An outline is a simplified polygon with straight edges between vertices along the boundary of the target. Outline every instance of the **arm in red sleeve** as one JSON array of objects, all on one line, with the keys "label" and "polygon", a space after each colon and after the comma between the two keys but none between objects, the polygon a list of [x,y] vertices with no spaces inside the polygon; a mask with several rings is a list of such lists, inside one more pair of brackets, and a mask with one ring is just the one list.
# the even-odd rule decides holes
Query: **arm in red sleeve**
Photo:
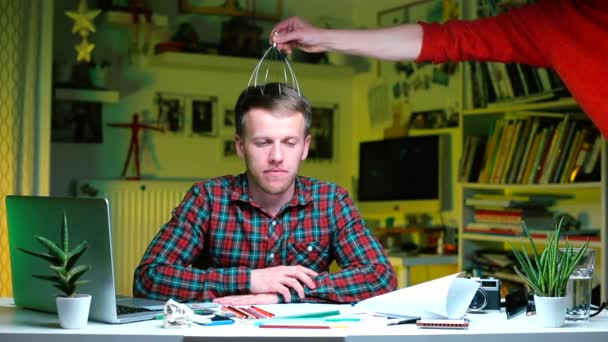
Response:
[{"label": "arm in red sleeve", "polygon": [[421,52],[416,62],[430,61],[440,63],[451,61],[455,62],[468,60],[524,63],[543,67],[550,66],[551,45],[547,38],[547,22],[552,12],[547,10],[545,3],[539,3],[510,10],[497,16],[468,21],[464,20],[450,21],[444,24],[435,24],[421,23],[423,30],[423,40]]}]

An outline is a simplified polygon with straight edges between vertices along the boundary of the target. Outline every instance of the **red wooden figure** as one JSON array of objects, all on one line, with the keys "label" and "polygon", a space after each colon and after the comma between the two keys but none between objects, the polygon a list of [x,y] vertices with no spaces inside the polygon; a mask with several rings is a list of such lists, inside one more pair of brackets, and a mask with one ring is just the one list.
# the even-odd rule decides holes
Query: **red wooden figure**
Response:
[{"label": "red wooden figure", "polygon": [[139,158],[139,133],[140,129],[150,129],[158,131],[164,132],[163,128],[158,127],[140,123],[139,120],[139,115],[140,114],[136,113],[133,115],[133,119],[132,123],[109,123],[108,126],[115,127],[126,127],[131,129],[131,137],[130,144],[126,160],[122,171],[121,176],[125,177],[132,154],[134,155],[136,172],[136,177],[127,178],[130,179],[139,180],[141,176]]}]

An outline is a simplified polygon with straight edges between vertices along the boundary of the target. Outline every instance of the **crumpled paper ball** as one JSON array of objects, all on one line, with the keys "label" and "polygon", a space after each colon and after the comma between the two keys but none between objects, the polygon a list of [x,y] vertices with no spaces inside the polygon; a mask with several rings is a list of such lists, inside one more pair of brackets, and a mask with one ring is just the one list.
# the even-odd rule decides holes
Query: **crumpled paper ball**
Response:
[{"label": "crumpled paper ball", "polygon": [[191,327],[193,322],[194,312],[188,306],[179,303],[171,299],[169,299],[165,304],[164,309],[164,313],[163,328],[187,328]]}]

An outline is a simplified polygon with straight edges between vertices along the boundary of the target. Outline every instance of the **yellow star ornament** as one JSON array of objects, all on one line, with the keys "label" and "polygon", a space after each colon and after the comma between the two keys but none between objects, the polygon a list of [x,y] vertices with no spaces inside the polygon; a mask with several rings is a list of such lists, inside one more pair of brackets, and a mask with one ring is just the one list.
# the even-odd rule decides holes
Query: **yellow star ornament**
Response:
[{"label": "yellow star ornament", "polygon": [[91,53],[95,46],[95,44],[90,43],[85,39],[83,39],[79,44],[75,45],[75,49],[78,53],[77,58],[77,62],[81,61],[90,62],[91,58]]},{"label": "yellow star ornament", "polygon": [[77,11],[66,11],[66,15],[74,20],[74,24],[72,28],[72,33],[78,32],[81,36],[86,37],[91,32],[95,32],[96,30],[92,22],[95,17],[100,14],[101,10],[98,9],[90,10],[88,8],[86,0],[80,0],[79,6]]}]

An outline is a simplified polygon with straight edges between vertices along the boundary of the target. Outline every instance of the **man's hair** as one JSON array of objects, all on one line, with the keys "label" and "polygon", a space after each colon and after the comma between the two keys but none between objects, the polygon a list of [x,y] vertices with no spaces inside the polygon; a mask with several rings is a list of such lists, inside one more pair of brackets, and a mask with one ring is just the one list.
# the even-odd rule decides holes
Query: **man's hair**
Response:
[{"label": "man's hair", "polygon": [[251,109],[264,109],[269,111],[276,116],[283,116],[288,113],[298,112],[304,115],[305,121],[305,136],[310,134],[312,114],[311,107],[307,99],[293,88],[286,84],[282,83],[269,83],[264,85],[252,86],[245,89],[240,95],[235,106],[235,122],[236,134],[242,137],[244,132],[244,122],[245,116]]}]

